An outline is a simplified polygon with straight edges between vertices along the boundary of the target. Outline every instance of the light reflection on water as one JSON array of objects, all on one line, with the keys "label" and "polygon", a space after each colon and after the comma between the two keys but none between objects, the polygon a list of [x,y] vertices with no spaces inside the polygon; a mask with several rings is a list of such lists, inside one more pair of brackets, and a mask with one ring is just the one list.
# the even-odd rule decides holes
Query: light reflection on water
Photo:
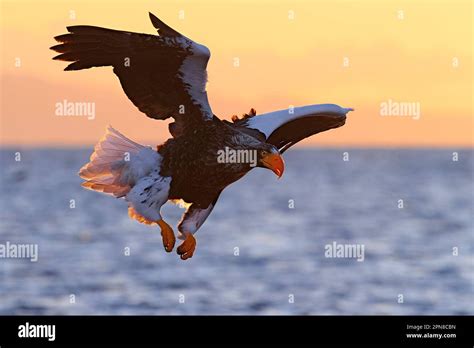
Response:
[{"label": "light reflection on water", "polygon": [[[21,162],[13,162],[14,150],[2,150],[1,157],[0,243],[37,243],[39,247],[39,262],[0,259],[0,314],[474,314],[473,287],[473,153],[461,150],[459,162],[451,162],[451,150],[350,150],[350,162],[342,161],[342,150],[290,150],[285,154],[286,172],[280,181],[270,171],[257,169],[224,191],[213,213],[197,234],[198,246],[195,256],[187,262],[181,261],[175,253],[164,253],[158,228],[141,225],[129,219],[125,202],[81,188],[76,172],[88,159],[91,150],[24,150]],[[333,242],[365,245],[365,260],[324,258],[324,246]],[[169,204],[164,210],[167,221],[175,225],[183,211]],[[405,209],[397,209],[398,199],[403,199]],[[397,303],[398,294],[404,294],[404,304]],[[69,304],[70,294],[75,294],[76,304]],[[459,247],[459,256],[453,256],[452,247]],[[289,199],[294,200],[294,209],[287,208]],[[130,247],[131,256],[124,256],[125,247]],[[71,199],[75,200],[75,209],[68,208]],[[185,303],[179,303],[180,295],[184,295]],[[289,295],[294,295],[294,303],[289,303]]]}]

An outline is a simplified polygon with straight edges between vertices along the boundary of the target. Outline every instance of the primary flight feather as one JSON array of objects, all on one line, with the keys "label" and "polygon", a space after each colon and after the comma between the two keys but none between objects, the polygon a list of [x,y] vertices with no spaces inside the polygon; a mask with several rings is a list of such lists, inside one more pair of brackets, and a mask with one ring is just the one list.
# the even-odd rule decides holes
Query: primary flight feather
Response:
[{"label": "primary flight feather", "polygon": [[256,166],[270,169],[280,177],[285,169],[281,154],[294,144],[311,135],[344,125],[347,113],[352,110],[332,104],[310,105],[259,115],[254,110],[240,118],[234,117],[232,122],[221,120],[212,113],[206,90],[207,74],[206,67],[211,54],[208,48],[193,41],[174,30],[150,13],[151,21],[159,35],[152,35],[115,30],[92,26],[70,26],[67,33],[54,38],[61,43],[50,48],[61,54],[53,58],[71,62],[64,70],[79,70],[102,66],[111,66],[118,77],[125,93],[137,108],[151,118],[162,120],[171,117],[175,120],[168,126],[172,137],[155,149],[136,143],[109,126],[104,136],[95,147],[89,162],[81,168],[79,174],[85,181],[82,185],[87,188],[123,198],[128,202],[130,216],[140,222],[160,225],[165,251],[172,252],[175,242],[175,236],[172,228],[162,219],[159,208],[169,200],[185,201],[187,209],[178,225],[179,238],[185,240],[176,250],[183,261],[193,256],[196,245],[194,234],[202,225],[213,209],[223,189],[243,176]]}]

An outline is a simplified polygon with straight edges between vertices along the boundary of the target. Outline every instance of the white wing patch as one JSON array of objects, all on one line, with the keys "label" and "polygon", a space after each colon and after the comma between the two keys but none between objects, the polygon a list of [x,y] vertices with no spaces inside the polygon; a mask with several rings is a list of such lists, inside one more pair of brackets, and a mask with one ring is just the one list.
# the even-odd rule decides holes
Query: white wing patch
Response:
[{"label": "white wing patch", "polygon": [[188,46],[186,48],[191,51],[191,55],[187,56],[184,60],[180,68],[180,71],[183,76],[183,81],[187,84],[186,89],[194,102],[196,104],[200,105],[206,119],[213,119],[213,114],[209,104],[206,90],[207,76],[207,64],[210,57],[210,51],[206,46],[196,43],[189,39],[183,38],[186,41],[181,44]]},{"label": "white wing patch", "polygon": [[259,115],[249,118],[245,125],[249,128],[257,129],[261,132],[264,133],[267,138],[278,128],[286,123],[298,118],[310,116],[315,116],[319,114],[336,114],[341,115],[354,110],[350,108],[343,108],[334,104],[319,104],[315,105],[311,105],[286,109],[264,114]]}]

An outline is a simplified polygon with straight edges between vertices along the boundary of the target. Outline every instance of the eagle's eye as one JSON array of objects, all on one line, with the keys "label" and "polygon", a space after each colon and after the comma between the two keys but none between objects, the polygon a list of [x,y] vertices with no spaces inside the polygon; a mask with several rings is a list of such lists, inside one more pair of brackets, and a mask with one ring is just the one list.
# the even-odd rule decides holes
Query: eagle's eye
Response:
[{"label": "eagle's eye", "polygon": [[262,156],[265,156],[269,153],[265,150],[262,150],[261,153]]}]

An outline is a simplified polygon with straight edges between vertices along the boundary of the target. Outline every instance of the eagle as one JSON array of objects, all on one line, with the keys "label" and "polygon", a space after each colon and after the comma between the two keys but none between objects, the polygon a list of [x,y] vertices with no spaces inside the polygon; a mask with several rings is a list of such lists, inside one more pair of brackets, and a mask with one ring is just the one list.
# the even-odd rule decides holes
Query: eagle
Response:
[{"label": "eagle", "polygon": [[150,20],[158,35],[131,32],[86,25],[67,26],[68,33],[54,37],[58,44],[50,48],[60,54],[52,59],[70,62],[64,70],[69,71],[111,66],[125,93],[134,105],[148,117],[159,120],[173,118],[173,122],[168,125],[171,138],[154,148],[136,143],[108,125],[105,134],[95,147],[89,162],[80,169],[79,175],[84,181],[81,186],[124,199],[128,204],[129,217],[145,224],[160,226],[164,249],[169,253],[173,250],[176,240],[172,227],[164,221],[159,209],[167,202],[184,202],[186,209],[177,227],[179,239],[184,240],[176,250],[182,261],[191,258],[195,252],[196,242],[194,235],[211,213],[221,193],[227,186],[241,178],[253,168],[260,167],[270,169],[280,178],[284,171],[283,153],[299,141],[317,133],[344,126],[347,112],[354,110],[331,104],[307,105],[258,115],[254,109],[240,117],[232,116],[232,122],[217,117],[212,111],[206,91],[207,69],[210,53],[208,48],[191,40],[165,24],[153,14],[149,13]]}]

